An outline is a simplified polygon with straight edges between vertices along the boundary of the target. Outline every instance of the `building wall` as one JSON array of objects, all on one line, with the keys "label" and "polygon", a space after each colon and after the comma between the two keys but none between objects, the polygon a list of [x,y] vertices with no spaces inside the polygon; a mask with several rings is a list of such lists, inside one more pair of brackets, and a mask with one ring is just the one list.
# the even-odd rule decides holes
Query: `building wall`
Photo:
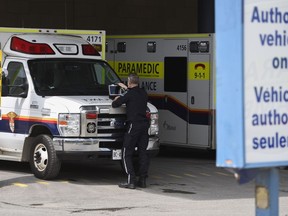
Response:
[{"label": "building wall", "polygon": [[204,15],[198,12],[199,9],[214,4],[214,0],[179,0],[175,1],[159,0],[105,0],[101,1],[93,0],[1,0],[0,24],[1,27],[49,28],[63,29],[103,29],[107,31],[107,34],[161,34],[184,33],[199,33],[199,18],[200,17],[205,20],[207,16],[208,24],[211,17]]}]

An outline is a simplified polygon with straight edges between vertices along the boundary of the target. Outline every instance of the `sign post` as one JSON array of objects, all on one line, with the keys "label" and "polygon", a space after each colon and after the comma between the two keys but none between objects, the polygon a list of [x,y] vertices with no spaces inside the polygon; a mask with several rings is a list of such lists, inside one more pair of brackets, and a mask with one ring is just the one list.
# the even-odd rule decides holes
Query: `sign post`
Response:
[{"label": "sign post", "polygon": [[217,74],[216,78],[217,100],[216,104],[217,126],[217,166],[232,168],[236,170],[253,170],[254,174],[251,176],[256,176],[255,196],[256,200],[256,215],[278,215],[279,172],[275,167],[288,165],[288,58],[287,50],[288,46],[288,0],[216,0],[216,68]]}]

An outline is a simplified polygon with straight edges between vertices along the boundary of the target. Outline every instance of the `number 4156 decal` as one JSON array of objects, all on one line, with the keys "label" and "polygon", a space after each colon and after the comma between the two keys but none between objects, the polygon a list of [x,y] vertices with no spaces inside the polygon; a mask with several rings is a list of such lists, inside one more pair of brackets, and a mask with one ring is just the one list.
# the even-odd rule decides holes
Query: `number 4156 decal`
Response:
[{"label": "number 4156 decal", "polygon": [[180,51],[186,51],[187,49],[187,45],[177,45],[177,50]]}]

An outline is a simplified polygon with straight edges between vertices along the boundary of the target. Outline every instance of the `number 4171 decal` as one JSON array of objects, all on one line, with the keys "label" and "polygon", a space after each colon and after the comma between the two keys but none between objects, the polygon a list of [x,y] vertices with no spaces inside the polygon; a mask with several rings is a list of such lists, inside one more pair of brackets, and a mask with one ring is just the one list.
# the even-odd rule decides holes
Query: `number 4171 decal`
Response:
[{"label": "number 4171 decal", "polygon": [[86,37],[88,38],[86,40],[91,43],[98,43],[96,42],[101,43],[102,41],[102,37],[97,35],[91,35]]}]

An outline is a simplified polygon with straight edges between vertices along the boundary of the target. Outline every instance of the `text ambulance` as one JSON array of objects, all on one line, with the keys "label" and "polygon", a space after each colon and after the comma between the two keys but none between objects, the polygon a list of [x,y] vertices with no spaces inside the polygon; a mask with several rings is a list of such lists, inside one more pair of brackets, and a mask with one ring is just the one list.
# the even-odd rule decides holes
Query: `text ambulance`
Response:
[{"label": "text ambulance", "polygon": [[214,88],[215,84],[214,61],[214,34],[184,34],[180,35],[163,35],[107,36],[107,60],[123,80],[131,72],[137,72],[141,78],[143,87],[149,92],[150,100],[159,110],[159,135],[161,145],[170,145],[184,147],[215,149],[215,93]]},{"label": "text ambulance", "polygon": [[[2,84],[0,132],[0,160],[28,161],[35,176],[44,179],[51,179],[56,177],[60,170],[62,160],[69,159],[102,158],[121,159],[121,152],[125,128],[126,114],[125,106],[115,109],[111,107],[112,100],[109,96],[108,85],[120,82],[119,78],[113,70],[103,58],[105,51],[105,31],[55,30],[19,29],[0,28],[0,35],[2,62]],[[158,136],[158,115],[157,110],[153,105],[148,104],[146,117],[150,117],[151,126],[149,130],[150,137],[148,149],[151,154],[157,153],[159,147]]]}]

